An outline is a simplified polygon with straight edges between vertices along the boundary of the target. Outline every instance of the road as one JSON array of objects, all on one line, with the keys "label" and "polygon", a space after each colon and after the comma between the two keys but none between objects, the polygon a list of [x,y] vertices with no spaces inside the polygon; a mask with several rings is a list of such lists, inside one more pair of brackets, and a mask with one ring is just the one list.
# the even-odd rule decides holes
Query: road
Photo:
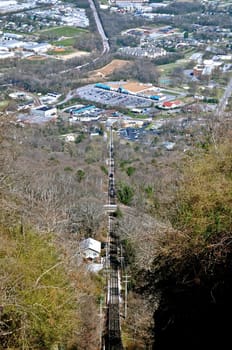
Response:
[{"label": "road", "polygon": [[222,97],[219,102],[217,107],[216,112],[219,118],[220,118],[225,110],[226,106],[228,102],[228,98],[231,96],[232,92],[232,78],[231,78],[228,84]]},{"label": "road", "polygon": [[90,5],[90,7],[93,12],[94,17],[98,31],[102,39],[103,48],[102,55],[103,55],[109,52],[110,50],[109,41],[108,43],[108,38],[107,38],[103,27],[97,11],[95,4],[93,0],[88,0]]},{"label": "road", "polygon": [[107,36],[106,35],[99,16],[97,10],[97,9],[93,0],[88,0],[90,7],[93,13],[97,29],[101,37],[102,41],[103,49],[100,55],[94,59],[90,62],[87,62],[81,65],[65,70],[58,72],[61,74],[67,73],[74,70],[80,70],[85,67],[89,66],[92,62],[97,62],[99,59],[110,51],[110,47]]}]

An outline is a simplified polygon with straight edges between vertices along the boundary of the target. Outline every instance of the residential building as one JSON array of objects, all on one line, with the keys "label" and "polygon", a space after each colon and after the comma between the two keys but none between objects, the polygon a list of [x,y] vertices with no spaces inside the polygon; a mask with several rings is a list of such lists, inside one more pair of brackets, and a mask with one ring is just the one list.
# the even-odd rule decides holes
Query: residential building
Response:
[{"label": "residential building", "polygon": [[101,242],[96,240],[92,238],[87,238],[80,243],[80,247],[83,255],[86,259],[90,259],[92,260],[97,258],[100,257],[101,249]]},{"label": "residential building", "polygon": [[166,109],[172,109],[177,108],[183,106],[183,102],[179,100],[174,100],[176,101],[167,101],[163,102],[161,106],[159,106],[159,108]]}]

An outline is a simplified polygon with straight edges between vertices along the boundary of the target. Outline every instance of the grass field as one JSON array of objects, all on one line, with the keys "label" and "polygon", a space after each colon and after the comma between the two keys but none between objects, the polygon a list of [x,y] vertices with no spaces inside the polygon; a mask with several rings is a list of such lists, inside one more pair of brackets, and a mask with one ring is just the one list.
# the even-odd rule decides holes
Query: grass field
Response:
[{"label": "grass field", "polygon": [[68,47],[73,46],[75,42],[75,38],[67,38],[69,39],[65,39],[52,42],[53,45],[58,46]]},{"label": "grass field", "polygon": [[181,67],[184,68],[184,67],[187,63],[189,59],[192,55],[192,54],[196,52],[196,50],[195,49],[191,49],[186,51],[184,58],[180,59],[175,62],[169,63],[171,64],[167,64],[159,65],[157,66],[160,71],[162,75],[167,75],[171,73],[172,73],[173,69],[177,67]]},{"label": "grass field", "polygon": [[52,35],[60,37],[64,36],[65,37],[72,37],[80,35],[82,33],[86,32],[88,31],[80,28],[65,26],[63,27],[57,27],[40,31],[39,33],[47,35]]}]

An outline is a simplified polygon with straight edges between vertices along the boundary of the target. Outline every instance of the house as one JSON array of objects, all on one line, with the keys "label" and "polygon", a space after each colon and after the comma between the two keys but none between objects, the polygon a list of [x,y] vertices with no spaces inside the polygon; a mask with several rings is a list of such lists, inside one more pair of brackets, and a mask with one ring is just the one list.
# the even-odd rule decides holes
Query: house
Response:
[{"label": "house", "polygon": [[87,238],[80,243],[80,247],[84,257],[87,259],[95,259],[99,257],[101,252],[101,242],[91,238]]},{"label": "house", "polygon": [[183,102],[179,100],[174,100],[176,101],[168,101],[162,102],[164,103],[160,106],[159,107],[163,109],[172,109],[180,107],[183,105]]}]

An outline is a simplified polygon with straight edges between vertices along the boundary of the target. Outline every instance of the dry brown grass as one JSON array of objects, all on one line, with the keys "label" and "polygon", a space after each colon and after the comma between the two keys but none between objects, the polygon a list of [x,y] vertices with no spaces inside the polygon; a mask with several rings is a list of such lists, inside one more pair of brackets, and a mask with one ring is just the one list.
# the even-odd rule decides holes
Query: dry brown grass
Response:
[{"label": "dry brown grass", "polygon": [[107,76],[113,73],[114,71],[123,67],[130,64],[130,61],[124,60],[114,59],[108,64],[100,69],[95,71],[95,73],[102,76],[102,77]]},{"label": "dry brown grass", "polygon": [[35,60],[33,61],[40,60],[46,60],[47,58],[43,56],[38,56],[34,55],[36,56],[30,56],[26,59],[31,60]]},{"label": "dry brown grass", "polygon": [[57,55],[56,57],[62,60],[66,60],[71,59],[77,57],[88,56],[89,54],[88,52],[82,51],[78,51],[68,54],[58,56],[60,55]]}]

